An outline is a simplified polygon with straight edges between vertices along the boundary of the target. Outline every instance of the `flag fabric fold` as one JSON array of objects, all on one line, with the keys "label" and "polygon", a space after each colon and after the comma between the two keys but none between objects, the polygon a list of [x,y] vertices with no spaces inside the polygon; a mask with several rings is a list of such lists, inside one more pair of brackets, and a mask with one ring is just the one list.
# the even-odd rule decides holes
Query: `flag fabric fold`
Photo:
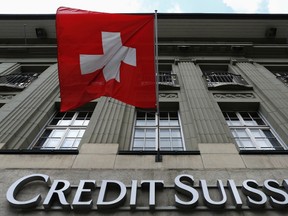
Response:
[{"label": "flag fabric fold", "polygon": [[60,88],[61,106],[62,112],[77,108],[92,100],[96,99],[102,96],[112,97],[128,104],[141,108],[156,108],[156,102],[155,72],[154,43],[154,15],[150,14],[119,14],[101,13],[61,7],[57,10],[56,19],[56,24],[58,51],[58,67]]}]

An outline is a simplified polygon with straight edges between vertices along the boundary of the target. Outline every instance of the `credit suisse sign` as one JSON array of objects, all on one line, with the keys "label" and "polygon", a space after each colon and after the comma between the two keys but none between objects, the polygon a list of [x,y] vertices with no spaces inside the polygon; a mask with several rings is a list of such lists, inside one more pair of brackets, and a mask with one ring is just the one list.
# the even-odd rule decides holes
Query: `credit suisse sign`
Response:
[{"label": "credit suisse sign", "polygon": [[[74,186],[67,180],[51,180],[50,176],[43,174],[31,174],[23,177],[14,182],[9,188],[6,195],[6,199],[13,208],[24,209],[43,209],[47,210],[51,209],[88,210],[105,210],[109,209],[142,210],[161,210],[208,209],[224,209],[226,208],[238,210],[245,209],[286,209],[288,206],[288,179],[284,179],[281,183],[272,179],[268,179],[260,183],[252,179],[244,180],[241,185],[236,186],[234,179],[228,179],[225,183],[221,180],[215,180],[215,186],[208,185],[206,179],[201,179],[196,182],[198,186],[195,186],[195,181],[193,175],[182,174],[175,177],[173,186],[165,186],[164,180],[131,180],[131,185],[126,185],[122,182],[118,180],[102,180],[99,185],[95,180],[80,180],[78,185]],[[156,196],[160,193],[165,193],[168,189],[173,191],[173,197],[164,196],[173,201],[169,206],[159,206]],[[47,192],[43,198],[43,194],[36,192],[32,196],[30,191],[28,198],[24,199],[25,195],[23,191],[30,187],[38,187],[39,183],[46,188]],[[142,203],[140,207],[137,202],[138,198],[147,199],[147,205],[143,207]],[[147,193],[138,193],[144,189]],[[145,194],[144,198],[138,196],[142,196]],[[109,196],[110,192],[113,196]],[[21,199],[17,198],[21,195]]]}]

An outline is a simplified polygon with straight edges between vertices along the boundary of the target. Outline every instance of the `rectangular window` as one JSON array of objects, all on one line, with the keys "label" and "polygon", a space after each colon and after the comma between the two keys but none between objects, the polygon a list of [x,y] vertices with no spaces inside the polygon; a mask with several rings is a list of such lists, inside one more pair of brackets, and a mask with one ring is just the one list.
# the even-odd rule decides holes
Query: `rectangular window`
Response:
[{"label": "rectangular window", "polygon": [[257,112],[223,112],[226,121],[241,151],[242,150],[284,150],[284,148],[276,137],[272,131],[270,127],[264,120]]},{"label": "rectangular window", "polygon": [[77,149],[83,135],[92,115],[92,112],[84,111],[86,112],[81,111],[77,112],[63,112],[65,113],[58,112],[48,124],[45,128],[39,139],[33,147],[33,149],[63,149],[61,150]]},{"label": "rectangular window", "polygon": [[146,112],[138,111],[136,117],[134,133],[132,148],[133,151],[153,151],[157,150],[158,141],[157,140],[159,137],[160,151],[181,151],[185,150],[183,142],[180,119],[177,112],[160,112],[159,127],[159,132],[157,127],[158,119],[157,115],[153,112]]}]

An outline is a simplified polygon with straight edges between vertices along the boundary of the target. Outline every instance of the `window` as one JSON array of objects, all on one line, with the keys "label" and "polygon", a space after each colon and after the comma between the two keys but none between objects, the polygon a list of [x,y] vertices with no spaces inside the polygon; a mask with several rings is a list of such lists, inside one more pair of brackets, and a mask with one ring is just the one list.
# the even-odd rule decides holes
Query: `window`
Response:
[{"label": "window", "polygon": [[64,150],[75,149],[78,147],[82,137],[89,122],[92,114],[92,112],[66,112],[64,113],[58,112],[46,127],[44,131],[36,143],[33,147],[33,149],[60,149]]},{"label": "window", "polygon": [[138,111],[136,117],[134,134],[132,148],[133,151],[153,151],[157,150],[157,139],[159,136],[160,150],[163,151],[183,151],[184,149],[181,127],[180,118],[179,120],[178,112],[160,112],[160,120],[159,135],[158,133],[157,124],[158,120],[155,112],[144,112]]},{"label": "window", "polygon": [[223,112],[226,121],[241,151],[242,150],[284,150],[283,146],[279,142],[269,126],[260,115],[256,112]]}]

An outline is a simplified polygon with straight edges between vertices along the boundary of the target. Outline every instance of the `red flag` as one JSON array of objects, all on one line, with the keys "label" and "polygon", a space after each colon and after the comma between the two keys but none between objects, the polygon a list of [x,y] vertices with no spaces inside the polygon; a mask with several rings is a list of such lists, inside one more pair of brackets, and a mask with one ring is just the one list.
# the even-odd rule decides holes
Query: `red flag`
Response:
[{"label": "red flag", "polygon": [[114,98],[131,105],[142,108],[155,108],[156,104],[155,81],[154,48],[154,15],[133,15],[101,13],[61,7],[57,11],[56,20],[56,24],[58,47],[58,65],[60,86],[61,104],[61,111],[65,111],[76,108],[92,100],[102,96],[106,96]]}]

